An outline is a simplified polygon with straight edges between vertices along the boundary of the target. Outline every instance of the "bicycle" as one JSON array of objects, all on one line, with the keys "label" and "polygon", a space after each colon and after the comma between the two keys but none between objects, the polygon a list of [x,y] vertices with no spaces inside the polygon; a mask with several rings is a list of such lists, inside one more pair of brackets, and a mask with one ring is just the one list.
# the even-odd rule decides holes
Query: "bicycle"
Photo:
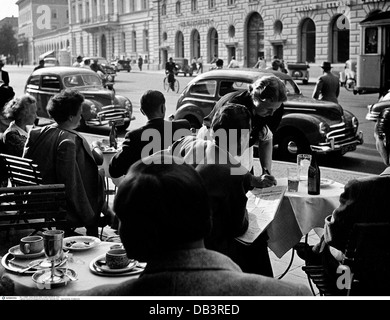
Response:
[{"label": "bicycle", "polygon": [[163,81],[164,90],[167,92],[170,90],[174,91],[176,93],[178,93],[180,88],[180,85],[178,80],[174,77],[174,82],[173,86],[174,90],[172,90],[172,89],[168,81],[169,74],[166,73],[166,75]]}]

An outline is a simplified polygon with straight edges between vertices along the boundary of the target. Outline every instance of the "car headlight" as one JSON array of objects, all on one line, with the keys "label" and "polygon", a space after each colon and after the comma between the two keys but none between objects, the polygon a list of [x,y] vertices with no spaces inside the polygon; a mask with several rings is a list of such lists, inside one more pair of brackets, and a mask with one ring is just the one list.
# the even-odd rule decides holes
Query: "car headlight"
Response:
[{"label": "car headlight", "polygon": [[352,117],[352,125],[355,130],[357,130],[358,126],[359,126],[359,122],[357,118],[356,117]]},{"label": "car headlight", "polygon": [[125,103],[124,108],[125,106],[125,108],[129,113],[130,115],[132,110],[132,105],[130,101],[128,100],[126,100]]},{"label": "car headlight", "polygon": [[110,75],[109,74],[107,78],[108,80],[109,81],[113,81],[113,77]]},{"label": "car headlight", "polygon": [[326,135],[326,134],[328,131],[328,125],[326,123],[322,122],[320,122],[319,125],[319,133],[322,135]]},{"label": "car headlight", "polygon": [[299,71],[294,71],[293,75],[294,77],[298,77],[302,76],[302,73]]}]

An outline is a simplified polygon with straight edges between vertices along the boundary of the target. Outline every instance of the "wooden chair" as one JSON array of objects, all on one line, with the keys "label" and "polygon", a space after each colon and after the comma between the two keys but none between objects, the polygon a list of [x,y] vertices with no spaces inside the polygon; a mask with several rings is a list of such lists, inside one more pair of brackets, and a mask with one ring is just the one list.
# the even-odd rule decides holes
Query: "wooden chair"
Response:
[{"label": "wooden chair", "polygon": [[338,296],[342,295],[359,296],[375,296],[390,295],[390,248],[388,244],[390,232],[390,223],[356,223],[351,232],[344,255],[345,257],[341,265],[348,266],[351,274],[350,287],[343,289],[338,288],[336,282],[336,278],[330,276],[322,265],[304,266],[301,269],[307,274],[312,291],[314,293],[311,282],[315,284],[321,296]]},{"label": "wooden chair", "polygon": [[0,231],[8,231],[12,228],[17,229],[34,229],[33,234],[44,228],[64,228],[68,226],[66,218],[66,209],[65,186],[62,184],[53,184],[51,185],[34,185],[28,186],[0,188]]},{"label": "wooden chair", "polygon": [[345,252],[345,258],[343,263],[349,267],[353,275],[351,288],[348,291],[348,295],[359,296],[377,296],[390,295],[390,248],[389,244],[390,228],[390,223],[359,223],[355,224]]},{"label": "wooden chair", "polygon": [[20,186],[37,185],[42,184],[42,179],[40,171],[37,164],[34,163],[33,160],[29,159],[1,153],[0,158],[1,163],[0,165],[3,169],[6,168],[8,177],[13,187]]}]

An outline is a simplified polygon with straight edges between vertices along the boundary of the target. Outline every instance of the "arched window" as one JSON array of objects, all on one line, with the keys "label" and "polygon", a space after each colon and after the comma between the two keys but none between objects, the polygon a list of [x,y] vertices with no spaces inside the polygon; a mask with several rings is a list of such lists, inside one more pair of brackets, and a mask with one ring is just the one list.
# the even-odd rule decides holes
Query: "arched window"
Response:
[{"label": "arched window", "polygon": [[209,32],[208,47],[208,61],[210,61],[212,60],[214,56],[218,57],[218,33],[216,29],[215,28],[211,28]]},{"label": "arched window", "polygon": [[200,55],[201,50],[200,45],[200,35],[199,33],[196,29],[192,31],[190,42],[191,40],[191,57],[196,57],[198,58],[201,54]]},{"label": "arched window", "polygon": [[264,21],[259,13],[255,12],[251,16],[248,21],[247,28],[247,63],[246,61],[248,67],[253,67],[257,62],[259,56],[264,56]]},{"label": "arched window", "polygon": [[339,62],[343,63],[349,59],[350,32],[350,26],[348,18],[344,15],[337,15],[333,20],[331,26],[332,31],[330,36],[332,37],[330,42],[331,48],[330,52],[332,53],[331,61],[335,63]]},{"label": "arched window", "polygon": [[300,46],[299,44],[300,51],[298,55],[300,61],[304,62],[315,63],[316,39],[316,30],[315,25],[312,19],[306,18],[301,24],[299,38]]},{"label": "arched window", "polygon": [[178,57],[184,57],[184,37],[182,32],[180,31],[178,31],[176,35],[175,52],[175,56]]},{"label": "arched window", "polygon": [[176,2],[176,14],[181,14],[181,1],[180,0]]}]

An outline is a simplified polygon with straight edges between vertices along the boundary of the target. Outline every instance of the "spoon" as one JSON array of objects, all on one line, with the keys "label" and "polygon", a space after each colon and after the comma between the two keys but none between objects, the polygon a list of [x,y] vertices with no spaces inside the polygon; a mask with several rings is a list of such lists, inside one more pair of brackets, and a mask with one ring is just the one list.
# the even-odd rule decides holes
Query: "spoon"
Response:
[{"label": "spoon", "polygon": [[57,271],[58,271],[62,274],[61,277],[67,277],[72,281],[74,281],[79,280],[71,274],[67,272],[67,270],[57,269]]},{"label": "spoon", "polygon": [[39,265],[44,261],[42,260],[36,262],[32,264],[31,264],[27,267],[23,269],[18,271],[18,273],[24,273],[29,270]]}]

